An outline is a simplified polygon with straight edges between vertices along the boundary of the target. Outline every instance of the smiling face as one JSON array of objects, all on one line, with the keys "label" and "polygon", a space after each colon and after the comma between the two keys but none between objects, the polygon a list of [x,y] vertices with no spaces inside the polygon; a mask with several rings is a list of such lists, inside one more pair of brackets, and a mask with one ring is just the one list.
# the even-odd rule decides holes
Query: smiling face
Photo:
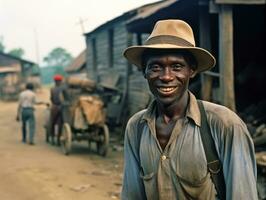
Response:
[{"label": "smiling face", "polygon": [[179,100],[183,97],[186,92],[188,88],[189,83],[189,79],[195,75],[195,68],[188,59],[188,56],[186,56],[181,52],[165,52],[161,53],[151,53],[145,56],[145,65],[146,67],[144,72],[144,76],[147,80],[151,91],[156,99],[159,103],[165,106],[169,106],[179,102]]}]

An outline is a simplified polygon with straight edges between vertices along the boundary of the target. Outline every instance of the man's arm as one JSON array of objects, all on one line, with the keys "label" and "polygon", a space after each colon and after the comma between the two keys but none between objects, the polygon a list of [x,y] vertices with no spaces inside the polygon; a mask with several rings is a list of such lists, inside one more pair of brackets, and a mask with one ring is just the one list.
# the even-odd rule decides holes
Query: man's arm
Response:
[{"label": "man's arm", "polygon": [[258,199],[257,195],[256,182],[256,173],[257,175],[254,147],[253,142],[246,127],[243,122],[242,124],[235,124],[230,127],[226,128],[226,132],[225,137],[223,154],[223,167],[226,186],[226,199],[256,200]]},{"label": "man's arm", "polygon": [[136,136],[138,130],[131,125],[131,121],[129,121],[129,122],[126,129],[124,143],[124,171],[123,184],[121,198],[123,200],[142,200],[146,199],[143,182],[142,181],[140,177],[140,172],[141,168],[139,160],[139,153],[138,155],[139,150],[139,146],[138,142],[139,142]]},{"label": "man's arm", "polygon": [[44,105],[49,106],[49,102],[41,101],[36,98],[36,94],[34,93],[33,97],[33,101],[32,99],[34,105]]},{"label": "man's arm", "polygon": [[21,95],[19,95],[18,105],[17,110],[16,120],[19,121],[20,121],[21,111],[22,110],[21,103]]}]

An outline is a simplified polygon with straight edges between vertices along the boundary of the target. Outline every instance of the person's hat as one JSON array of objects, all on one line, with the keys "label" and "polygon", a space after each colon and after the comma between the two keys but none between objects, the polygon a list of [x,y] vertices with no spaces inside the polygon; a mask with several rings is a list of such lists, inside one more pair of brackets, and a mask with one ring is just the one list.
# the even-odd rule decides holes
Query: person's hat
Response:
[{"label": "person's hat", "polygon": [[63,80],[63,76],[59,74],[55,74],[57,75],[54,75],[53,79],[55,80],[53,81],[62,81]]},{"label": "person's hat", "polygon": [[142,61],[142,56],[144,51],[148,49],[175,49],[186,50],[192,53],[195,58],[197,62],[197,72],[201,72],[207,70],[211,68],[215,65],[216,61],[214,57],[206,50],[195,46],[195,42],[192,28],[185,22],[181,20],[161,20],[156,23],[152,32],[146,41],[144,45],[128,47],[124,52],[124,56],[127,58],[129,62],[135,65],[140,69],[144,68]]}]

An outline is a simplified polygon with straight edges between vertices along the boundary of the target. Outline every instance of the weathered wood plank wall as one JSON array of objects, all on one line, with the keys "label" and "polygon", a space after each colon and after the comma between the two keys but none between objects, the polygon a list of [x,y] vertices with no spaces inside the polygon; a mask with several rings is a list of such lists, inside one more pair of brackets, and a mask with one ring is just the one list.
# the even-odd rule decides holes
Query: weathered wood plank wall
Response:
[{"label": "weathered wood plank wall", "polygon": [[[106,26],[101,30],[94,33],[90,33],[86,39],[87,45],[87,70],[89,77],[95,80],[99,81],[102,77],[110,75],[111,73],[115,73],[120,75],[119,85],[118,86],[124,93],[127,92],[127,101],[124,105],[128,107],[129,114],[130,116],[141,109],[145,108],[150,99],[148,92],[147,94],[148,88],[146,81],[143,77],[142,72],[138,71],[136,67],[129,65],[127,61],[123,55],[123,51],[130,45],[128,44],[129,34],[126,28],[125,21],[117,22],[111,26]],[[133,33],[130,41],[131,45],[137,45],[137,35]],[[112,29],[113,35],[112,47],[110,49],[109,35],[110,29]],[[113,59],[110,59],[110,52],[108,51],[112,51]],[[147,36],[141,36],[142,39],[146,39]],[[109,64],[110,60],[112,60],[114,64]],[[126,82],[129,82],[127,87]],[[95,54],[96,56],[96,62],[95,59]],[[96,66],[93,65],[96,63]]]}]

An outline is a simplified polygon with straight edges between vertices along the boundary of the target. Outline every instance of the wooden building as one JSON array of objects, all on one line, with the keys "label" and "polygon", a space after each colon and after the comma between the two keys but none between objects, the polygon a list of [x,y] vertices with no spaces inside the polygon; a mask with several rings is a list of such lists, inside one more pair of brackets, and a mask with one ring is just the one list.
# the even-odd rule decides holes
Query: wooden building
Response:
[{"label": "wooden building", "polygon": [[146,102],[137,102],[141,99],[149,99],[149,96],[143,96],[147,90],[147,86],[141,72],[137,71],[136,67],[133,67],[123,58],[122,53],[125,48],[133,44],[142,44],[150,33],[156,21],[163,19],[182,19],[189,23],[193,28],[197,45],[209,50],[217,58],[217,64],[212,70],[196,77],[192,82],[191,86],[197,89],[201,88],[201,92],[200,98],[220,103],[234,110],[241,110],[248,106],[266,98],[259,85],[265,85],[265,60],[263,60],[265,39],[265,0],[166,0],[143,6],[125,13],[122,15],[100,26],[91,32],[85,34],[87,46],[87,72],[90,77],[100,82],[108,78],[120,75],[115,84],[122,89],[127,96],[131,114],[144,106]]},{"label": "wooden building", "polygon": [[20,86],[27,82],[31,81],[35,83],[40,84],[39,71],[35,63],[19,58],[16,57],[2,52],[0,52],[0,96],[3,96],[6,92],[11,94],[11,92],[14,97],[19,91],[21,89]]},{"label": "wooden building", "polygon": [[86,76],[84,77],[88,76],[86,74],[87,69],[86,71],[86,50],[83,51],[71,62],[69,66],[67,66],[64,70],[68,75],[69,76]]},{"label": "wooden building", "polygon": [[129,116],[141,109],[145,108],[150,100],[150,95],[147,94],[148,88],[147,84],[141,72],[139,72],[136,68],[132,68],[122,54],[125,48],[131,45],[139,44],[139,41],[147,38],[148,34],[142,34],[141,38],[136,34],[132,34],[128,31],[126,26],[127,22],[135,16],[148,10],[152,10],[156,11],[173,3],[175,0],[171,0],[167,1],[161,1],[149,4],[143,6],[129,11],[103,24],[85,35],[87,48],[87,71],[89,78],[93,79],[102,84],[117,88],[124,93],[120,103],[120,107],[123,111],[128,107]]},{"label": "wooden building", "polygon": [[265,51],[263,47],[265,43],[265,0],[188,0],[179,0],[165,8],[155,12],[149,12],[136,16],[127,23],[127,29],[132,33],[140,35],[150,33],[156,21],[162,19],[181,19],[187,21],[193,28],[196,40],[196,44],[211,51],[215,56],[217,60],[216,68],[201,75],[201,98],[207,100],[215,101],[227,106],[233,110],[242,109],[249,105],[265,99],[265,94],[259,89],[261,85],[265,85],[265,79],[262,78],[265,73],[265,61],[263,57]]}]

